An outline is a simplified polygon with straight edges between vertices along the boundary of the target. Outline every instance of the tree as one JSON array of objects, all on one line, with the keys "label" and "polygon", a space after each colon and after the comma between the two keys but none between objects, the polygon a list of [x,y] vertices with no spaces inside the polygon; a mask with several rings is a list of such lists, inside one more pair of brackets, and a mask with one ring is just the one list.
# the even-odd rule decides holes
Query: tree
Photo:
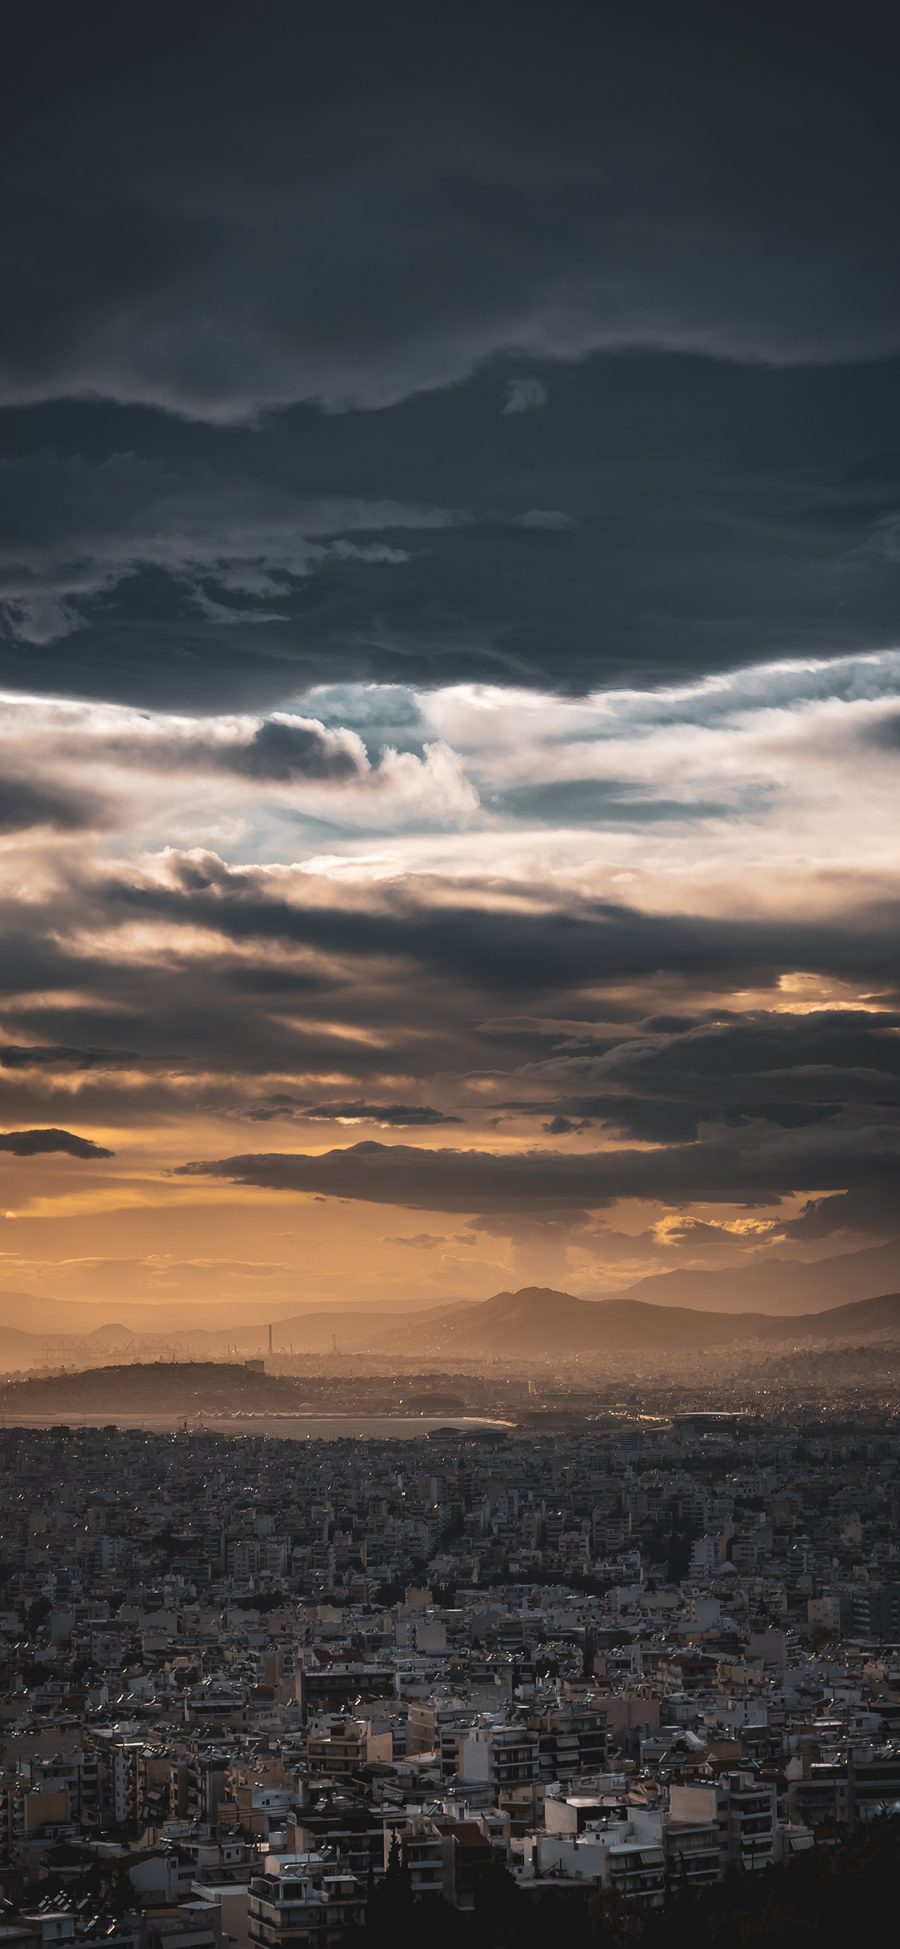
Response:
[{"label": "tree", "polygon": [[410,1870],[404,1854],[398,1829],[393,1828],[385,1873],[381,1881],[372,1890],[367,1907],[367,1939],[374,1949],[410,1949],[418,1932],[414,1920],[415,1907]]}]

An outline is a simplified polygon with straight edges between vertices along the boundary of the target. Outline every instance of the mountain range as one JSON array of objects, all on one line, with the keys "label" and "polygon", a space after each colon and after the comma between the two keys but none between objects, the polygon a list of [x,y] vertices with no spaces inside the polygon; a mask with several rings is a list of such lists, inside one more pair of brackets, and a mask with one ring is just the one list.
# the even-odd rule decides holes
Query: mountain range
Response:
[{"label": "mountain range", "polygon": [[[526,1359],[620,1352],[656,1352],[695,1351],[752,1341],[788,1345],[799,1342],[858,1340],[874,1334],[900,1336],[900,1292],[814,1313],[778,1318],[759,1313],[718,1313],[625,1299],[594,1303],[553,1289],[528,1288],[498,1294],[484,1302],[417,1319],[414,1337],[408,1320],[403,1325],[404,1350],[442,1359],[513,1356]],[[371,1343],[372,1351],[401,1345],[395,1328]]]},{"label": "mountain range", "polygon": [[850,1334],[894,1327],[893,1316],[876,1328],[853,1310],[862,1302],[881,1308],[889,1303],[870,1296],[900,1291],[900,1239],[809,1262],[772,1257],[743,1266],[714,1270],[678,1270],[646,1277],[615,1294],[580,1296],[531,1288],[482,1300],[447,1300],[414,1309],[400,1300],[391,1308],[338,1306],[297,1308],[230,1303],[221,1309],[216,1305],[128,1304],[117,1318],[102,1302],[78,1302],[0,1289],[0,1371],[88,1364],[117,1352],[131,1360],[205,1358],[265,1353],[271,1324],[275,1353],[419,1352],[430,1355],[469,1357],[510,1350],[530,1355],[645,1347],[666,1350],[754,1338],[804,1336],[814,1320],[820,1337],[828,1315],[827,1338],[845,1330]]},{"label": "mountain range", "polygon": [[[554,1289],[530,1287],[496,1294],[484,1302],[463,1302],[410,1315],[369,1310],[337,1316],[332,1310],[302,1312],[278,1324],[274,1352],[363,1354],[412,1356],[425,1362],[493,1358],[543,1359],[627,1352],[659,1355],[752,1343],[773,1348],[826,1341],[836,1343],[900,1337],[900,1293],[895,1292],[823,1310],[780,1317],[758,1312],[716,1312],[627,1298],[595,1303]],[[91,1366],[112,1353],[138,1363],[172,1357],[172,1348],[123,1328],[111,1328],[70,1343],[49,1360],[49,1347],[36,1336],[0,1328],[0,1357],[6,1369],[53,1364]],[[259,1329],[247,1328],[243,1336],[190,1332],[180,1336],[177,1352],[181,1359],[208,1359],[239,1351],[259,1353]]]},{"label": "mountain range", "polygon": [[884,1243],[834,1255],[811,1262],[768,1256],[740,1267],[704,1270],[676,1270],[647,1276],[616,1294],[614,1298],[648,1301],[658,1305],[686,1306],[719,1311],[758,1311],[775,1314],[789,1309],[791,1313],[814,1312],[900,1287],[900,1237]]}]

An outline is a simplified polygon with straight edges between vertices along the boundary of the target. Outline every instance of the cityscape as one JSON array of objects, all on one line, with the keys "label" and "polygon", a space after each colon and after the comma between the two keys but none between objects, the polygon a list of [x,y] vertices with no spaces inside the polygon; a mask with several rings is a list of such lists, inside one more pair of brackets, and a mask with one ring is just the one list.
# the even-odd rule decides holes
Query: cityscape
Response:
[{"label": "cityscape", "polygon": [[9,0],[0,93],[0,1949],[549,1949],[893,1949],[900,1910],[900,135],[897,10],[603,0],[549,6],[309,0]]},{"label": "cityscape", "polygon": [[[586,1928],[599,1900],[606,1927],[648,1928],[651,1917],[742,1876],[789,1871],[808,1853],[829,1859],[900,1814],[900,1402],[872,1379],[798,1405],[788,1363],[737,1405],[737,1390],[678,1379],[574,1390],[545,1372],[483,1374],[479,1388],[455,1375],[456,1400],[481,1411],[461,1426],[436,1421],[450,1378],[422,1375],[370,1434],[336,1378],[331,1422],[293,1417],[281,1436],[276,1416],[205,1425],[202,1408],[160,1431],[156,1399],[129,1425],[5,1425],[0,1433],[0,1809],[5,1939],[26,1949],[59,1941],[126,1949],[283,1949],[393,1933],[401,1880],[422,1931],[446,1913],[480,1918],[486,1897],[523,1900],[542,1929],[562,1901],[567,1926]],[[211,1367],[183,1362],[179,1372],[200,1398]],[[152,1365],[96,1372],[113,1400],[116,1372],[153,1377]],[[175,1366],[157,1369],[171,1402]],[[243,1370],[257,1382],[267,1363],[251,1358]]]}]

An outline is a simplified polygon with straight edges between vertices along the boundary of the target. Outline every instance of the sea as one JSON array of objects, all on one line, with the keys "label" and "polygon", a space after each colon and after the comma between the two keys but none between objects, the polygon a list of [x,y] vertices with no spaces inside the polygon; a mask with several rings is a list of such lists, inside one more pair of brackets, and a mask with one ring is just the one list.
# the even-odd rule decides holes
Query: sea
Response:
[{"label": "sea", "polygon": [[361,1416],[352,1414],[321,1416],[289,1415],[191,1416],[133,1411],[121,1412],[112,1411],[104,1413],[72,1413],[17,1415],[14,1411],[3,1417],[5,1425],[38,1429],[53,1427],[115,1427],[159,1433],[214,1433],[233,1436],[267,1436],[291,1441],[376,1440],[380,1441],[420,1439],[436,1430],[507,1430],[514,1424],[485,1417],[463,1416]]}]

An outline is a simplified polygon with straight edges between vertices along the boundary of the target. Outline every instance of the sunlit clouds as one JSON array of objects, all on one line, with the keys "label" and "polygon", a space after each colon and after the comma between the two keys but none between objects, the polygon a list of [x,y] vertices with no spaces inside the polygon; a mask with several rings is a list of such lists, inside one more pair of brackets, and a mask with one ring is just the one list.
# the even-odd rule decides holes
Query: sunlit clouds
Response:
[{"label": "sunlit clouds", "polygon": [[4,1283],[87,1296],[111,1284],[126,1297],[344,1298],[485,1291],[532,1261],[582,1287],[608,1291],[664,1265],[724,1263],[887,1235],[900,1160],[900,999],[896,987],[898,749],[891,740],[900,657],[888,654],[760,668],[651,692],[609,691],[579,700],[467,685],[429,692],[365,686],[316,691],[277,712],[195,716],[20,694],[4,698],[0,733],[7,812],[0,859],[4,953],[0,1018]]}]

